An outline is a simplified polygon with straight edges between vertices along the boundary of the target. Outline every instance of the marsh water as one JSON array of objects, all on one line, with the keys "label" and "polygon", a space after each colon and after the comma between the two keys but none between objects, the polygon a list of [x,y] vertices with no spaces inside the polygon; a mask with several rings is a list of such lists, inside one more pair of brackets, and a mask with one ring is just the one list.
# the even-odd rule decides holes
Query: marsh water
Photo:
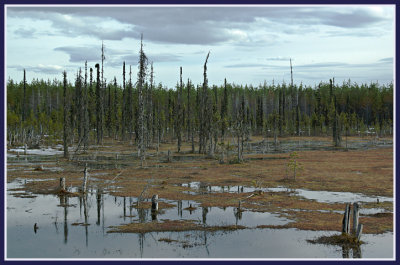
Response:
[{"label": "marsh water", "polygon": [[[374,258],[393,258],[393,232],[379,235],[363,235],[363,239],[366,243],[358,250],[347,250],[340,247],[306,243],[308,239],[314,239],[319,236],[333,234],[333,232],[325,232],[303,231],[295,229],[259,229],[255,226],[270,224],[284,224],[290,221],[273,214],[245,211],[238,218],[233,207],[220,208],[214,207],[202,208],[193,201],[165,201],[177,206],[162,211],[156,217],[152,216],[150,210],[130,207],[136,203],[136,198],[111,196],[98,190],[92,190],[86,197],[67,197],[51,195],[38,195],[32,198],[15,197],[15,192],[7,192],[7,258],[14,258],[334,258],[351,257]],[[107,233],[111,226],[134,222],[150,222],[166,220],[194,220],[205,225],[228,225],[233,224],[246,225],[248,229],[233,231],[206,232],[202,231],[134,233]],[[19,187],[21,180],[8,184],[9,188]],[[190,204],[195,210],[185,210]],[[36,222],[39,228],[33,229]]]},{"label": "marsh water", "polygon": [[[201,207],[196,201],[182,201],[160,200],[175,206],[170,208],[163,209],[156,215],[152,215],[150,209],[138,209],[134,207],[138,198],[110,196],[106,191],[91,186],[87,195],[78,197],[69,197],[53,195],[44,195],[18,196],[19,192],[11,189],[22,187],[26,182],[39,180],[18,179],[7,184],[6,207],[6,258],[106,258],[222,258],[245,259],[260,258],[264,259],[289,258],[297,259],[304,258],[393,258],[393,240],[394,236],[392,232],[376,235],[364,234],[361,239],[366,243],[357,249],[348,249],[337,246],[307,243],[306,241],[324,235],[338,234],[337,232],[315,231],[306,231],[295,229],[259,229],[258,225],[283,225],[291,221],[271,212],[254,212],[245,210],[239,215],[234,207]],[[224,225],[244,225],[247,229],[230,231],[195,231],[173,232],[125,233],[108,233],[112,227],[123,224],[161,221],[166,220],[193,220],[199,224],[207,226]],[[302,189],[291,190],[285,187],[262,188],[263,192],[278,192],[287,191],[290,196],[296,196],[328,203],[352,201],[367,202],[378,200],[382,201],[394,201],[390,197],[369,197],[362,194],[302,190]],[[51,150],[45,150],[44,154],[34,154],[18,158],[12,154],[8,156],[8,164],[22,166],[17,170],[31,170],[40,163],[46,169],[60,171],[64,170],[57,166]],[[238,192],[253,192],[255,187],[231,186],[208,186],[199,182],[189,182],[182,185],[190,188],[189,193]],[[365,209],[364,213],[369,214],[382,211],[382,209]],[[97,163],[106,167],[108,163]],[[34,229],[35,222],[39,228]],[[185,208],[192,206],[191,211]],[[6,170],[16,170],[11,167]]]}]

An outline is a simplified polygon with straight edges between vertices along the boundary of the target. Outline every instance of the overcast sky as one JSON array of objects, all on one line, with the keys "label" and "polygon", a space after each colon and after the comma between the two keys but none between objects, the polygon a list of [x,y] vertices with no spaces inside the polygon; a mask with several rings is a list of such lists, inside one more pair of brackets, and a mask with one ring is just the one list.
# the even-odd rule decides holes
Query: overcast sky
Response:
[{"label": "overcast sky", "polygon": [[6,76],[18,81],[22,80],[24,67],[27,72],[27,78],[61,79],[63,69],[67,71],[71,81],[80,67],[84,68],[85,60],[90,68],[101,61],[101,42],[105,44],[105,76],[109,81],[116,77],[119,84],[122,79],[122,62],[132,66],[132,76],[136,81],[140,34],[143,34],[144,50],[154,65],[155,82],[174,88],[179,79],[179,67],[183,66],[183,78],[198,84],[202,83],[203,65],[209,50],[208,71],[209,84],[222,85],[224,78],[237,84],[252,84],[257,87],[262,82],[290,83],[290,58],[292,58],[294,82],[313,86],[321,81],[327,82],[333,76],[338,83],[349,79],[358,83],[378,82],[385,85],[393,80],[393,59],[395,55],[395,5],[334,6],[223,6],[215,7],[155,6],[115,6],[111,7],[93,6],[6,6]]}]

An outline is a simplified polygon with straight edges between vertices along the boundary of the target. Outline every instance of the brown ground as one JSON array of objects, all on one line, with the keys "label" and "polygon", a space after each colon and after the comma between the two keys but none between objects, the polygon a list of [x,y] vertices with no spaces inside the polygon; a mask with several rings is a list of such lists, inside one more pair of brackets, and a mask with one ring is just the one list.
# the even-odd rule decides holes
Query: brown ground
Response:
[{"label": "brown ground", "polygon": [[[245,154],[246,162],[239,164],[220,164],[218,159],[207,159],[202,155],[189,153],[190,145],[185,143],[180,154],[176,154],[176,145],[172,143],[161,144],[159,155],[153,149],[147,150],[152,156],[148,157],[144,168],[140,168],[140,160],[132,157],[125,160],[124,156],[137,152],[133,145],[109,141],[102,147],[93,147],[87,155],[82,154],[77,157],[100,155],[110,157],[110,160],[103,160],[103,164],[122,163],[127,165],[121,169],[113,167],[109,169],[90,169],[91,180],[90,185],[116,196],[123,196],[151,198],[152,194],[158,194],[159,198],[174,200],[193,200],[198,202],[204,207],[219,206],[217,207],[237,206],[240,199],[243,210],[274,212],[294,221],[284,226],[310,230],[328,230],[341,231],[342,214],[332,211],[344,211],[344,204],[328,204],[303,199],[296,196],[289,196],[287,192],[273,193],[211,193],[191,195],[184,192],[192,189],[180,185],[195,181],[208,186],[224,186],[271,187],[284,186],[295,189],[299,188],[313,190],[342,191],[360,193],[368,195],[393,197],[393,147],[371,149],[367,150],[347,151],[340,149],[329,151],[298,151],[298,160],[304,169],[297,173],[295,182],[286,180],[286,168],[289,158],[289,153],[269,154]],[[44,170],[35,170],[36,166],[27,167],[8,165],[7,178],[8,183],[17,178],[40,180],[27,183],[24,189],[19,191],[21,196],[34,196],[34,194],[46,194],[57,189],[60,177],[66,177],[67,187],[80,187],[82,182],[84,162],[73,161],[58,157],[56,164],[43,162]],[[393,215],[378,216],[360,216],[360,222],[364,224],[364,233],[380,233],[393,230]],[[362,207],[382,208],[393,212],[393,203],[369,203]],[[330,138],[324,137],[313,138],[304,137],[283,139],[305,141],[317,140],[330,142]],[[171,150],[174,157],[173,162],[167,163],[167,150]],[[129,226],[133,231],[155,229],[154,227],[135,227]],[[349,137],[349,141],[371,141],[371,139]],[[64,171],[50,171],[50,167],[62,167]],[[263,139],[257,137],[252,137],[254,143]],[[161,230],[170,226],[157,225]],[[235,151],[231,151],[231,159],[235,156]],[[118,231],[130,229],[121,227]],[[116,161],[116,153],[120,154]],[[95,175],[99,173],[107,175]]]}]

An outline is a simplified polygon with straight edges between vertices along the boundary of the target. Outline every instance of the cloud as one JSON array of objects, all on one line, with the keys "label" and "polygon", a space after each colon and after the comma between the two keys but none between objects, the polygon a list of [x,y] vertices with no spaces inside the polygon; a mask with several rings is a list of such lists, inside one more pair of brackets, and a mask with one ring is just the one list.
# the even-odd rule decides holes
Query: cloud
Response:
[{"label": "cloud", "polygon": [[62,47],[58,47],[53,50],[56,51],[60,51],[68,54],[69,56],[69,61],[72,62],[77,63],[81,63],[87,61],[92,62],[101,60],[101,51],[99,47],[74,47],[64,46]]},{"label": "cloud", "polygon": [[383,58],[378,61],[378,62],[383,63],[388,63],[392,64],[393,62],[393,57],[386,57],[388,58]]},{"label": "cloud", "polygon": [[[287,57],[277,56],[279,57],[269,57],[265,59],[268,61],[290,61],[291,58]],[[294,59],[291,60],[294,61]]]},{"label": "cloud", "polygon": [[13,68],[18,70],[19,71],[23,71],[24,69],[28,72],[32,72],[46,74],[61,74],[65,69],[64,67],[57,65],[45,65],[39,64],[36,66],[31,66],[13,65],[6,66],[9,68]]},{"label": "cloud", "polygon": [[[26,17],[34,19],[47,20],[52,21],[52,26],[62,34],[70,36],[78,36],[85,35],[104,40],[120,40],[124,38],[138,39],[143,32],[145,40],[163,43],[170,43],[206,45],[213,45],[225,42],[235,42],[244,44],[258,40],[248,35],[247,31],[254,25],[265,23],[274,24],[279,30],[283,30],[290,34],[308,33],[320,25],[331,26],[344,29],[362,29],[372,26],[378,26],[382,23],[392,21],[392,17],[372,9],[360,6],[340,7],[336,6],[328,7],[273,7],[269,6],[259,7],[246,6],[242,7],[147,7],[136,6],[90,7],[7,7],[7,14],[11,17]],[[107,23],[114,26],[108,28]],[[261,35],[268,31],[264,30]]]},{"label": "cloud", "polygon": [[223,66],[226,68],[247,68],[262,67],[266,67],[269,65],[257,63],[244,63],[242,64],[236,64]]},{"label": "cloud", "polygon": [[15,30],[14,33],[15,34],[19,37],[24,38],[36,38],[35,34],[36,32],[37,31],[33,28],[19,28]]}]

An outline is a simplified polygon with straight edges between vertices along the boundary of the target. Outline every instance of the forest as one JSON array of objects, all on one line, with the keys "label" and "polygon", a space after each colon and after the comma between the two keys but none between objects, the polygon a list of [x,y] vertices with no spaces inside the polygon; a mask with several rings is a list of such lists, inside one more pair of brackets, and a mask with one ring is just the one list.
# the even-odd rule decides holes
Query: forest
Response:
[{"label": "forest", "polygon": [[159,144],[168,141],[176,142],[177,152],[180,152],[182,141],[190,142],[192,148],[190,152],[198,152],[210,156],[227,145],[226,139],[237,146],[238,160],[242,159],[243,146],[254,134],[277,143],[277,137],[294,136],[331,136],[334,146],[341,146],[345,136],[374,134],[378,137],[392,135],[393,119],[393,84],[381,85],[376,83],[366,84],[357,84],[350,81],[337,85],[333,78],[312,87],[294,83],[292,65],[290,60],[291,82],[279,84],[262,84],[258,86],[234,84],[225,79],[224,84],[210,85],[207,78],[207,68],[208,52],[204,65],[204,80],[202,84],[193,84],[189,78],[183,80],[183,68],[177,69],[180,73],[180,77],[175,88],[164,87],[161,83],[155,85],[153,64],[148,59],[141,46],[136,78],[132,76],[135,69],[122,63],[120,83],[115,76],[112,81],[104,79],[104,51],[102,46],[101,65],[88,66],[86,61],[76,72],[68,74],[74,76],[75,82],[71,83],[67,81],[67,72],[60,73],[61,80],[40,80],[33,78],[31,82],[26,81],[30,73],[22,72],[23,78],[19,83],[9,79],[7,83],[7,142],[9,146],[27,145],[30,147],[54,143],[62,139],[67,147],[74,144],[78,145],[74,151],[85,151],[91,144],[102,144],[105,137],[129,143],[138,147],[144,160],[146,148],[158,148]]}]

